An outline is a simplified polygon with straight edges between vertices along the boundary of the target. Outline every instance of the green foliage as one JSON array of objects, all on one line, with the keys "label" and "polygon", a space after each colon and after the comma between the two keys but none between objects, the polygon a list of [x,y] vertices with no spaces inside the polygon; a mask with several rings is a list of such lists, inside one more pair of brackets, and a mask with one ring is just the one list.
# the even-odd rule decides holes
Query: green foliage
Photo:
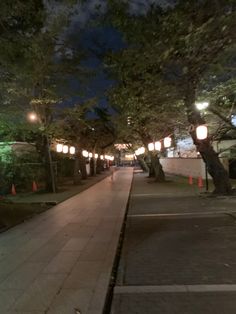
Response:
[{"label": "green foliage", "polygon": [[42,168],[40,163],[38,163],[38,158],[37,154],[32,152],[28,153],[22,153],[19,155],[9,150],[0,161],[0,189],[1,193],[9,193],[12,184],[14,184],[18,191],[22,190],[31,191],[32,183],[34,180],[38,182],[43,180]]}]

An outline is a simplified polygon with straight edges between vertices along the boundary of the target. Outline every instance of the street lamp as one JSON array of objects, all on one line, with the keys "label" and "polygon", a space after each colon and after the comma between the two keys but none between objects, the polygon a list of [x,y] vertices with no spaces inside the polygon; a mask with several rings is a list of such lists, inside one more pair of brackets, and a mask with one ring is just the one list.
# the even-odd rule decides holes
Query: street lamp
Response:
[{"label": "street lamp", "polygon": [[[51,153],[50,146],[50,142],[47,134],[42,133],[42,135],[45,141],[45,144],[47,152],[47,157],[49,166],[49,170],[50,174],[51,184],[52,192],[55,193],[56,191],[56,185],[54,173],[52,158]],[[40,130],[45,130],[45,125],[42,121],[41,117],[39,116],[34,112],[30,112],[27,116],[28,116],[28,120],[33,123],[38,121],[40,124]],[[63,148],[62,149],[63,151]]]},{"label": "street lamp", "polygon": [[32,112],[28,113],[28,119],[32,122],[36,122],[38,119],[37,114],[35,112]]},{"label": "street lamp", "polygon": [[[205,140],[208,136],[208,129],[206,125],[201,125],[196,128],[196,136],[198,140]],[[208,180],[208,167],[206,159],[205,162],[205,170],[206,186],[206,190],[207,192],[209,187]]]},{"label": "street lamp", "polygon": [[200,111],[203,110],[204,110],[209,106],[209,102],[198,102],[200,103],[195,103],[196,108]]}]

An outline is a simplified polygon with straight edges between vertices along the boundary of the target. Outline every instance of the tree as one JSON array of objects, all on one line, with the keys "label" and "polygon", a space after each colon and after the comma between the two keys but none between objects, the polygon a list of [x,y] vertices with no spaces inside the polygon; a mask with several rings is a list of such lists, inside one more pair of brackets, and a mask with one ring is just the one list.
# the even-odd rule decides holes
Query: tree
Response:
[{"label": "tree", "polygon": [[[145,80],[147,76],[154,77],[161,75],[163,81],[170,85],[175,85],[179,94],[182,99],[186,110],[188,121],[192,127],[191,135],[194,143],[201,154],[203,159],[207,164],[208,170],[212,177],[215,187],[215,193],[227,194],[232,191],[227,173],[213,149],[209,138],[203,141],[199,141],[196,137],[195,128],[201,124],[205,124],[205,120],[196,109],[195,104],[197,97],[197,92],[202,78],[214,61],[219,61],[219,56],[230,48],[235,41],[235,1],[184,1],[180,0],[175,6],[164,11],[153,6],[145,16],[141,16],[129,18],[120,17],[116,15],[116,23],[125,33],[130,44],[129,49],[134,49],[132,64],[134,77],[140,81]],[[121,17],[125,10],[120,15]]]}]

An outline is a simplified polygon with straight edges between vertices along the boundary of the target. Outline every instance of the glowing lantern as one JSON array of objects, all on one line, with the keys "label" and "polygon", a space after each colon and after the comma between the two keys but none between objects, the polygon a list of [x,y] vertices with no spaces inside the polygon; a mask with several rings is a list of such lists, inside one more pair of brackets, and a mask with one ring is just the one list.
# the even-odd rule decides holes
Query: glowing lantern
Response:
[{"label": "glowing lantern", "polygon": [[98,157],[98,154],[96,152],[94,155],[95,159],[99,158]]},{"label": "glowing lantern", "polygon": [[56,147],[56,151],[58,152],[62,152],[63,150],[63,145],[61,144],[57,144]]},{"label": "glowing lantern", "polygon": [[66,154],[67,152],[68,154],[69,148],[66,144],[65,146],[64,144],[63,149],[62,151],[64,151],[62,152]]},{"label": "glowing lantern", "polygon": [[101,154],[100,159],[103,160],[104,158],[103,154],[102,156]]},{"label": "glowing lantern", "polygon": [[70,152],[70,154],[75,154],[75,147],[71,146],[69,150]]},{"label": "glowing lantern", "polygon": [[89,155],[87,151],[85,150],[83,150],[82,153],[83,157],[87,158]]},{"label": "glowing lantern", "polygon": [[161,151],[161,143],[162,142],[159,141],[155,142],[154,146],[155,144],[155,150],[160,151]]},{"label": "glowing lantern", "polygon": [[196,128],[196,133],[197,139],[202,140],[206,139],[208,135],[208,129],[206,125],[201,125]]},{"label": "glowing lantern", "polygon": [[94,156],[92,155],[94,154],[90,153],[88,154],[89,158],[92,158]]},{"label": "glowing lantern", "polygon": [[28,119],[32,122],[36,122],[38,119],[37,114],[34,112],[32,112],[28,114]]},{"label": "glowing lantern", "polygon": [[149,143],[148,145],[148,149],[149,151],[153,151],[154,149],[154,143]]},{"label": "glowing lantern", "polygon": [[169,137],[165,137],[164,140],[164,147],[167,148],[171,146],[171,138]]}]

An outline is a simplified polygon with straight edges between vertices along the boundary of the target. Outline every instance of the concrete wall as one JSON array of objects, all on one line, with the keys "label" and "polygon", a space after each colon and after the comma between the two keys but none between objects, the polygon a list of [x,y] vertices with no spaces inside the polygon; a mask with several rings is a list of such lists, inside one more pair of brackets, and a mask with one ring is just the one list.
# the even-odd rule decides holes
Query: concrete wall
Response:
[{"label": "concrete wall", "polygon": [[200,158],[161,158],[160,161],[163,167],[164,172],[180,175],[187,176],[197,177],[201,176],[205,179],[205,165],[202,159]]},{"label": "concrete wall", "polygon": [[[160,161],[163,167],[164,172],[165,172],[178,175],[187,176],[191,176],[196,178],[200,176],[205,179],[206,175],[205,174],[205,164],[201,158],[161,158]],[[224,158],[220,159],[226,170],[228,171],[229,169],[228,159]],[[208,173],[208,178],[211,179],[211,177]]]}]

